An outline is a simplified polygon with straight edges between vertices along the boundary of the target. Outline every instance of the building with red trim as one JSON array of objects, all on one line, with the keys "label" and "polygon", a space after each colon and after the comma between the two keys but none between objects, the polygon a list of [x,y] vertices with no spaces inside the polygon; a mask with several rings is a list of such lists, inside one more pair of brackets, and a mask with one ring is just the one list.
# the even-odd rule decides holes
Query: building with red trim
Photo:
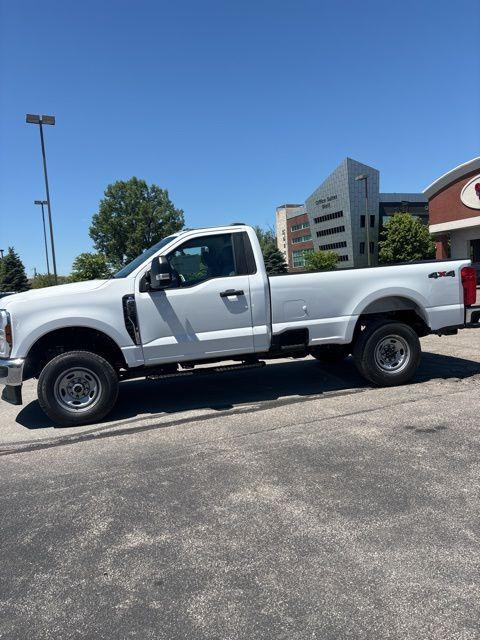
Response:
[{"label": "building with red trim", "polygon": [[293,271],[304,268],[304,256],[306,252],[313,252],[314,247],[310,229],[310,221],[304,205],[298,204],[284,204],[276,208],[276,223],[277,245],[279,249],[282,253],[289,268],[289,270]]},{"label": "building with red trim", "polygon": [[442,259],[450,257],[454,259],[469,258],[480,271],[480,156],[469,161],[456,167],[443,175],[425,189],[424,193],[429,203],[429,228],[436,241],[437,249],[437,258]]}]

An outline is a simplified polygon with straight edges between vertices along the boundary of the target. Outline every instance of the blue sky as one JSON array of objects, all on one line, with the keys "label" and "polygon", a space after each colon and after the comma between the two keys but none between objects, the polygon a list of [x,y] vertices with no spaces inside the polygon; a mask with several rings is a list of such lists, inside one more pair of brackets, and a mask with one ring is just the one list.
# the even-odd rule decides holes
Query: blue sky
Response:
[{"label": "blue sky", "polygon": [[59,271],[68,274],[74,256],[92,248],[87,229],[107,183],[135,175],[168,189],[175,205],[184,209],[188,226],[219,224],[238,220],[262,225],[273,224],[275,207],[283,202],[302,202],[346,155],[379,168],[383,191],[420,191],[440,174],[480,153],[480,13],[477,0],[328,1],[225,1],[70,0],[43,2],[0,0],[0,248],[15,245],[31,274],[34,267],[45,272],[40,215],[32,200],[45,197],[37,126],[25,125],[25,112],[55,114],[58,124],[45,130]]}]

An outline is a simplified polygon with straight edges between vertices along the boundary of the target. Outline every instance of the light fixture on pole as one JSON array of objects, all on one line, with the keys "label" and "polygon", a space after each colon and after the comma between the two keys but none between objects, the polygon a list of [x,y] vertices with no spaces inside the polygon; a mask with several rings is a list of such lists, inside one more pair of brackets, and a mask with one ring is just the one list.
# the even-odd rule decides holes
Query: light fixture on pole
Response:
[{"label": "light fixture on pole", "polygon": [[44,210],[44,205],[48,204],[47,201],[41,200],[35,200],[34,203],[36,205],[41,205],[42,217],[44,237],[45,248],[46,258],[47,271],[49,278],[50,276],[50,270],[49,261],[48,248],[46,230]]},{"label": "light fixture on pole", "polygon": [[365,185],[365,215],[366,237],[367,263],[370,268],[371,262],[370,237],[370,218],[368,210],[368,174],[361,174],[355,177],[355,181],[364,181]]},{"label": "light fixture on pole", "polygon": [[55,252],[53,228],[48,180],[46,159],[43,129],[43,125],[55,125],[55,116],[44,115],[28,114],[26,116],[26,122],[39,125],[44,174],[46,191],[46,200],[48,211],[50,234],[52,257],[55,284],[58,284],[58,280],[56,262],[56,256]]}]

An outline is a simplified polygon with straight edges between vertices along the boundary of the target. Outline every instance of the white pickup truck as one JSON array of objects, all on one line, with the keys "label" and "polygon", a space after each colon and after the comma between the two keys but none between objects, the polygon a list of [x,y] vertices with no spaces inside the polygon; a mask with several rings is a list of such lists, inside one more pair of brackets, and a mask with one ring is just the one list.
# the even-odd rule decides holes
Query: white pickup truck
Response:
[{"label": "white pickup truck", "polygon": [[[419,338],[431,333],[446,334],[480,323],[480,308],[473,307],[476,296],[476,275],[468,260],[420,263],[363,269],[267,276],[256,233],[250,226],[236,225],[186,231],[167,237],[118,272],[113,278],[58,286],[13,295],[0,300],[0,382],[4,384],[3,399],[14,404],[22,403],[22,382],[31,377],[38,378],[38,400],[45,413],[58,425],[77,425],[101,420],[115,405],[120,380],[136,377],[181,377],[245,367],[262,366],[267,358],[312,356],[326,363],[340,360],[351,354],[361,375],[375,385],[395,385],[405,383],[415,374],[421,355]],[[212,368],[194,368],[212,362]],[[237,364],[217,365],[223,361],[233,361]]]}]

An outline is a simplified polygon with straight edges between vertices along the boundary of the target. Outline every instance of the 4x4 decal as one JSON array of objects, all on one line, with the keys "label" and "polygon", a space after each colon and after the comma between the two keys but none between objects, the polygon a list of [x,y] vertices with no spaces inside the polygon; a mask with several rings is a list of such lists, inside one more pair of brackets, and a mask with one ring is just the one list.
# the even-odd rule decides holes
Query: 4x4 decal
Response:
[{"label": "4x4 decal", "polygon": [[430,273],[428,277],[431,278],[436,279],[444,277],[455,277],[455,273],[454,269],[449,271],[442,271]]}]

